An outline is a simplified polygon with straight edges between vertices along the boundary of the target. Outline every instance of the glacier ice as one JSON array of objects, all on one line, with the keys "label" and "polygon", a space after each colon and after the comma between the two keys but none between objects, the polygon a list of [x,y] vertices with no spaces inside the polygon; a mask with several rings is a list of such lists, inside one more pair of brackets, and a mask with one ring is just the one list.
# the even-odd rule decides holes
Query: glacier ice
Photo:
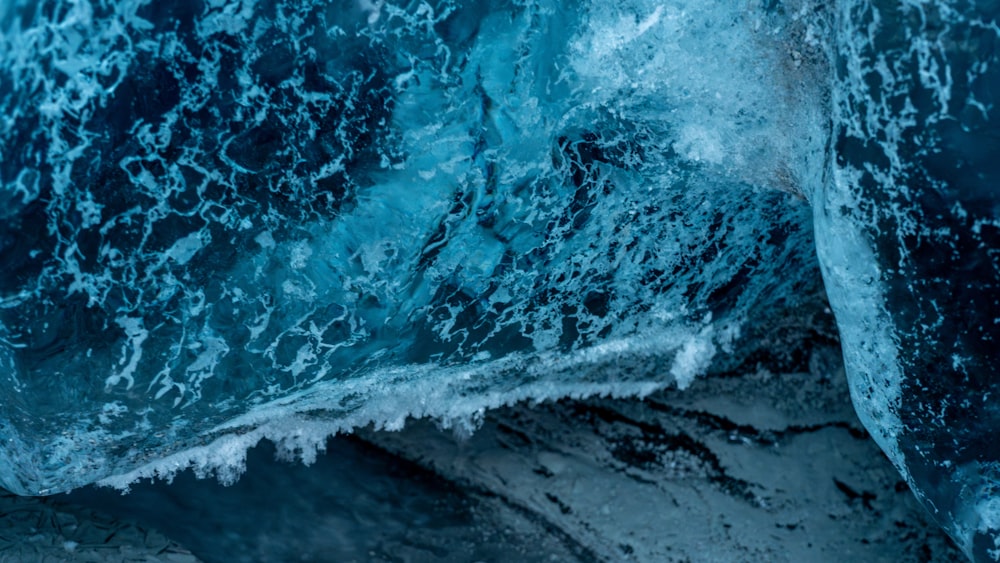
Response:
[{"label": "glacier ice", "polygon": [[998,168],[993,161],[998,153],[995,99],[1000,70],[997,65],[998,7],[991,2],[904,2],[842,2],[836,15],[837,52],[832,96],[834,152],[829,180],[815,199],[817,244],[830,301],[837,317],[854,401],[859,415],[926,507],[966,553],[978,560],[1000,560],[999,452],[994,436],[1000,421],[996,405],[994,371],[1000,320],[997,283],[1000,279],[1000,199],[997,192]]},{"label": "glacier ice", "polygon": [[991,3],[762,0],[721,5],[690,1],[430,0],[406,2],[254,0],[15,1],[0,5],[0,360],[0,485],[19,494],[48,494],[95,482],[117,485],[190,467],[231,481],[241,472],[246,449],[265,436],[307,462],[328,435],[369,423],[397,429],[408,416],[434,417],[446,425],[474,425],[485,409],[519,400],[602,394],[641,396],[666,385],[687,386],[699,373],[737,369],[811,331],[808,313],[829,299],[838,323],[855,406],[867,427],[929,509],[969,553],[984,558],[1000,549],[993,414],[989,376],[996,330],[997,226],[992,118],[998,11]]},{"label": "glacier ice", "polygon": [[743,45],[778,41],[746,24],[732,28],[743,37],[717,38],[732,18],[768,20],[770,15],[684,6],[482,2],[357,5],[287,2],[60,4],[13,9],[4,20],[3,176],[8,218],[4,232],[4,461],[0,466],[3,486],[21,493],[47,493],[125,474],[125,479],[188,465],[239,471],[240,452],[261,435],[279,438],[292,450],[309,451],[329,433],[373,421],[391,429],[409,414],[464,421],[487,407],[518,399],[597,393],[643,394],[674,380],[682,386],[723,352],[736,355],[739,333],[815,297],[819,277],[811,252],[810,210],[797,188],[820,162],[825,129],[801,114],[793,84],[772,94],[777,55]]}]

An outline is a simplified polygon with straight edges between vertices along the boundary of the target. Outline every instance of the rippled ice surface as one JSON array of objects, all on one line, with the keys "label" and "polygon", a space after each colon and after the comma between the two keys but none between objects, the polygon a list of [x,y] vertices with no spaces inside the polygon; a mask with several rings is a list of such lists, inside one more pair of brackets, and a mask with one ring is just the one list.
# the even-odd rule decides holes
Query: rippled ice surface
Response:
[{"label": "rippled ice surface", "polygon": [[106,488],[87,487],[43,500],[75,503],[163,532],[205,562],[314,560],[321,561],[755,561],[837,563],[847,558],[868,563],[954,562],[961,556],[923,510],[876,445],[862,430],[849,402],[844,401],[846,382],[837,370],[836,349],[817,345],[812,354],[815,373],[777,374],[765,372],[697,379],[687,390],[666,389],[642,400],[595,398],[503,407],[487,412],[481,426],[473,436],[458,436],[427,421],[410,421],[401,432],[378,432],[365,427],[351,436],[332,439],[312,467],[273,460],[274,447],[265,443],[249,451],[246,474],[229,488],[182,472],[171,484],[136,482],[127,496]]}]

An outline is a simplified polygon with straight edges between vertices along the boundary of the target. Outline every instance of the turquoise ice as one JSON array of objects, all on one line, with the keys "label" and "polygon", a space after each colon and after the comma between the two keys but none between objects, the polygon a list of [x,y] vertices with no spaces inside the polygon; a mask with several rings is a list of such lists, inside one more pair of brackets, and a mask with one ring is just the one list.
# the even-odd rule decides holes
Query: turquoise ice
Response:
[{"label": "turquoise ice", "polygon": [[169,476],[186,467],[230,481],[239,476],[247,448],[266,436],[288,455],[311,459],[328,435],[371,423],[392,430],[413,415],[472,430],[485,409],[515,401],[601,394],[638,397],[670,384],[683,388],[702,373],[750,370],[760,361],[801,362],[811,340],[826,337],[821,319],[827,299],[836,316],[855,405],[863,421],[926,505],[969,553],[992,558],[998,522],[991,380],[998,272],[993,164],[996,8],[968,2],[756,1],[725,4],[677,1],[561,2],[556,0],[310,1],[258,0],[67,2],[9,2],[0,7],[0,304],[0,485],[19,494],[48,494],[95,482],[124,487],[141,476]]}]

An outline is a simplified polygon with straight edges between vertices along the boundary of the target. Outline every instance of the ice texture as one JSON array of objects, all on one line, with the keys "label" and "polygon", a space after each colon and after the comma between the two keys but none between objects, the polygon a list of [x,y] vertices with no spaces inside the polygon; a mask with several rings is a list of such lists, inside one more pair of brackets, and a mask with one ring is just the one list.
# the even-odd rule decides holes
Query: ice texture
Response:
[{"label": "ice texture", "polygon": [[1000,426],[995,370],[1000,331],[1000,172],[996,98],[1000,84],[998,6],[995,2],[948,1],[904,2],[840,2],[835,17],[836,56],[832,94],[834,152],[829,180],[816,200],[816,240],[830,302],[837,317],[854,402],[859,415],[922,502],[969,556],[982,561],[1000,561],[1000,449],[995,433]]},{"label": "ice texture", "polygon": [[172,475],[187,466],[230,482],[242,472],[246,449],[266,437],[286,456],[312,460],[328,435],[366,425],[398,430],[408,417],[429,417],[446,427],[473,428],[485,410],[518,401],[589,395],[642,396],[670,384],[682,389],[708,371],[738,371],[767,355],[794,354],[825,294],[837,318],[851,392],[858,415],[928,509],[971,557],[1000,560],[999,452],[991,434],[998,417],[993,398],[1000,270],[994,105],[999,9],[994,2],[846,0],[653,1],[483,0],[174,0],[14,0],[0,4],[0,402],[0,486],[20,494],[48,494],[95,482],[124,487],[140,477]]},{"label": "ice texture", "polygon": [[520,1],[352,2],[255,1],[93,2],[15,2],[0,15],[0,174],[2,206],[2,385],[0,485],[21,494],[49,494],[97,481],[124,486],[139,476],[168,475],[187,466],[231,480],[241,472],[245,449],[264,436],[308,460],[329,434],[370,423],[397,429],[408,416],[436,417],[446,425],[473,425],[484,409],[519,400],[597,394],[642,395],[672,383],[682,387],[713,366],[730,366],[769,343],[740,335],[762,333],[817,298],[820,285],[805,187],[821,174],[827,131],[813,83],[787,75],[782,26],[799,25],[781,8],[753,2],[727,8],[693,3]]}]

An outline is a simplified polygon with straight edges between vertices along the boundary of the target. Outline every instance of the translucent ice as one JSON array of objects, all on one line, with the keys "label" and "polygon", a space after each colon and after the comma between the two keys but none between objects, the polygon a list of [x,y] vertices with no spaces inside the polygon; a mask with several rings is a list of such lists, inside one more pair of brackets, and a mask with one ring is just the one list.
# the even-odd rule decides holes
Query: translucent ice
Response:
[{"label": "translucent ice", "polygon": [[266,436],[308,461],[327,435],[368,423],[395,429],[409,416],[437,417],[443,424],[473,424],[485,409],[517,400],[593,394],[642,395],[665,385],[685,386],[706,370],[737,370],[808,332],[810,312],[824,304],[818,262],[838,324],[855,405],[863,421],[928,508],[971,556],[1000,559],[997,423],[992,372],[996,346],[1000,260],[996,113],[998,10],[994,2],[877,0],[708,2],[511,0],[344,1],[262,0],[17,1],[0,4],[0,418],[0,485],[21,494],[45,494],[97,481],[125,486],[134,479],[188,467],[229,480],[239,475],[247,446]]},{"label": "translucent ice", "polygon": [[100,480],[116,483],[189,466],[235,478],[246,446],[267,435],[308,458],[327,434],[367,423],[396,428],[408,415],[438,417],[448,424],[474,420],[484,408],[519,399],[602,393],[640,395],[673,382],[683,386],[712,366],[738,366],[741,357],[781,341],[768,324],[818,300],[819,276],[812,254],[811,211],[802,195],[820,174],[827,133],[813,82],[786,74],[785,27],[806,35],[806,25],[774,6],[707,7],[701,3],[449,2],[121,1],[113,4],[83,1],[19,3],[3,11],[0,41],[0,179],[2,183],[2,385],[0,485],[23,494],[49,493]]},{"label": "translucent ice", "polygon": [[836,15],[837,50],[833,94],[835,152],[829,180],[815,200],[817,243],[830,301],[837,316],[855,407],[868,428],[909,482],[919,498],[969,555],[979,560],[1000,560],[1000,464],[996,431],[1000,426],[995,365],[1000,329],[1000,205],[996,95],[1000,84],[998,6],[991,2],[842,2]]}]

